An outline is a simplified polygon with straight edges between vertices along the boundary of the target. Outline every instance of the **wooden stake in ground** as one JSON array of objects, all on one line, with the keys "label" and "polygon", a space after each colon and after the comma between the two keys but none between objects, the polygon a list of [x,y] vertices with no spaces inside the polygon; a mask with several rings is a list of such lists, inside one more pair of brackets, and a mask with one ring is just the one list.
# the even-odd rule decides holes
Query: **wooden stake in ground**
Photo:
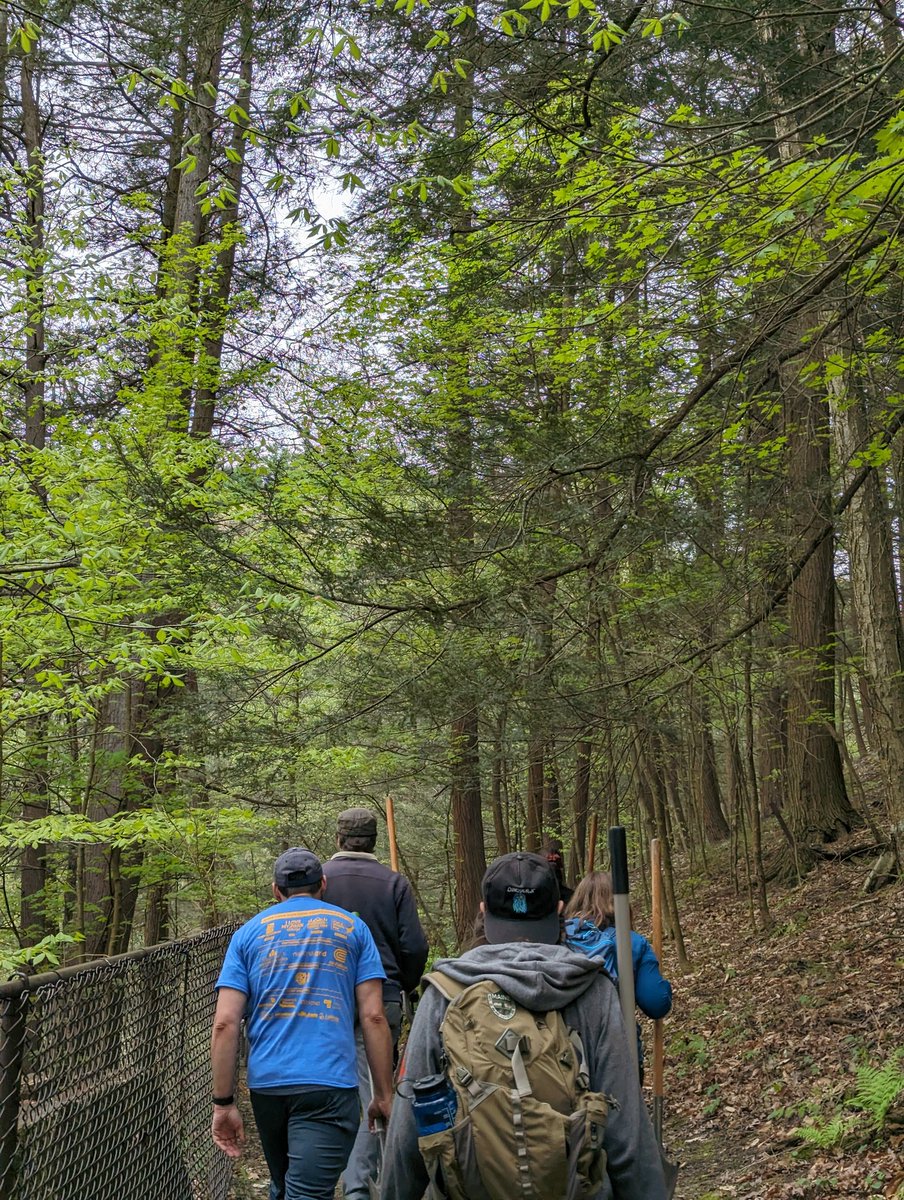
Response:
[{"label": "wooden stake in ground", "polygon": [[[664,1149],[662,1132],[663,1124],[664,1089],[664,1031],[662,1018],[654,1021],[653,1040],[653,1077],[652,1081],[653,1103],[653,1125],[656,1138],[659,1145],[663,1169],[669,1196],[673,1195],[677,1181],[678,1164],[667,1157]],[[661,969],[663,932],[662,927],[662,898],[661,845],[659,839],[653,839],[650,846],[651,876],[652,945]]]},{"label": "wooden stake in ground", "polygon": [[394,811],[394,803],[392,795],[387,795],[385,803],[386,807],[386,822],[389,845],[390,865],[392,870],[398,872],[399,868],[399,860]]}]

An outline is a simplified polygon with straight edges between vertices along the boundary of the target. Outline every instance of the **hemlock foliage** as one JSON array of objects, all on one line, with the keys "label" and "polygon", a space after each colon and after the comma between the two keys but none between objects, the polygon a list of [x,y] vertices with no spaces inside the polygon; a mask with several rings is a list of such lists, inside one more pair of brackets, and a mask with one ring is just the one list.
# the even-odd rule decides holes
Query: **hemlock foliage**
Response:
[{"label": "hemlock foliage", "polygon": [[[0,209],[5,248],[0,262],[2,829],[9,948],[53,945],[55,953],[106,954],[253,908],[275,850],[300,841],[328,854],[338,808],[396,797],[403,854],[438,947],[469,926],[482,854],[561,837],[576,874],[587,857],[591,815],[650,833],[704,861],[707,841],[733,837],[763,925],[770,922],[759,823],[782,811],[790,871],[806,871],[824,843],[867,817],[898,858],[904,821],[904,650],[900,641],[902,148],[901,33],[894,16],[846,3],[794,17],[784,8],[565,4],[536,0],[508,9],[375,4],[344,13],[193,1],[183,6],[0,9]],[[885,805],[865,814],[858,764],[877,757]],[[667,887],[670,931],[680,944],[679,913]]]}]

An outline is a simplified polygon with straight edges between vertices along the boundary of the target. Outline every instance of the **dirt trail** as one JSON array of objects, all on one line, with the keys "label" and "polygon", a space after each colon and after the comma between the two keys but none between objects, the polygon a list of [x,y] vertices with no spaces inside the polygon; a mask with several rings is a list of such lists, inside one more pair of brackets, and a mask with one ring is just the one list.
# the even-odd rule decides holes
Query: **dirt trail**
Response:
[{"label": "dirt trail", "polygon": [[[881,1133],[872,1133],[863,1112],[849,1106],[858,1084],[858,1069],[871,1064],[873,1081],[886,1066],[885,1090],[895,1087],[894,1056],[900,1050],[899,1071],[904,1081],[904,885],[865,898],[860,890],[872,859],[856,857],[825,864],[798,888],[769,891],[775,929],[767,935],[754,930],[746,894],[736,895],[717,860],[713,872],[719,882],[702,879],[683,883],[682,921],[691,961],[690,972],[679,976],[667,944],[663,963],[675,986],[675,1007],[666,1024],[665,1138],[683,1163],[675,1200],[863,1200],[867,1197],[904,1200],[904,1092],[888,1108]],[[233,1191],[233,1200],[254,1200],[267,1195],[267,1175],[250,1119],[249,1146]],[[831,1121],[840,1122],[834,1144],[822,1148],[805,1144],[794,1131],[803,1125],[832,1132]],[[858,843],[856,836],[837,848],[840,854]],[[648,933],[642,915],[638,927]]]}]

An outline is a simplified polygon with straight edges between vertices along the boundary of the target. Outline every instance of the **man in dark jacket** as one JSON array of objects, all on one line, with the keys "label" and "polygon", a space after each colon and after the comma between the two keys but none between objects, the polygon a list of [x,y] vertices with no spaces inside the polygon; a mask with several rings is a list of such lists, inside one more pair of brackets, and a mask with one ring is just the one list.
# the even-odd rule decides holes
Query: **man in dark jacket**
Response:
[{"label": "man in dark jacket", "polygon": [[[482,910],[487,941],[455,959],[438,961],[433,968],[462,986],[488,979],[516,1003],[536,1013],[559,1009],[567,1027],[579,1034],[586,1056],[590,1089],[613,1099],[602,1142],[607,1155],[607,1174],[594,1200],[666,1200],[667,1194],[657,1146],[631,1061],[616,988],[597,963],[561,944],[561,905],[553,868],[543,856],[517,852],[495,860],[484,875]],[[389,1128],[382,1180],[383,1195],[394,1200],[422,1200],[431,1181],[420,1153],[410,1087],[398,1092]],[[440,1027],[449,1002],[431,985],[422,998],[406,1045],[404,1075],[409,1083],[442,1073],[444,1065]],[[511,1197],[522,1194],[513,1175]]]},{"label": "man in dark jacket", "polygon": [[[329,861],[326,868],[330,901],[359,916],[371,932],[379,952],[386,976],[383,986],[384,1008],[396,1047],[401,1029],[402,995],[417,988],[427,959],[428,947],[409,882],[401,875],[381,863],[373,853],[377,835],[377,818],[371,811],[363,808],[352,808],[339,814],[337,826],[338,851]],[[351,1200],[367,1200],[370,1194],[369,1181],[376,1176],[379,1159],[379,1142],[368,1130],[367,1123],[363,1118],[343,1179],[344,1194]],[[358,1031],[358,1080],[362,1111],[366,1115],[371,1099],[371,1087],[363,1039]]]}]

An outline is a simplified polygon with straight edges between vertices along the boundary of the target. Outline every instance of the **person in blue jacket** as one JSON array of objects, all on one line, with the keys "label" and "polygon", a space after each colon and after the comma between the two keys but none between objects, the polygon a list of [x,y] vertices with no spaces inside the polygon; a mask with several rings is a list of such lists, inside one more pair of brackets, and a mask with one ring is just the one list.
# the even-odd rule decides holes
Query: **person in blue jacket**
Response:
[{"label": "person in blue jacket", "polygon": [[[616,983],[618,978],[612,878],[609,872],[593,871],[579,882],[565,910],[565,930],[567,945],[601,962]],[[648,939],[632,929],[631,943],[636,1005],[648,1016],[655,1020],[666,1016],[672,1008],[672,987],[668,980],[663,978],[658,960]],[[638,1058],[642,1083],[643,1079],[642,1040],[638,1024]]]}]

